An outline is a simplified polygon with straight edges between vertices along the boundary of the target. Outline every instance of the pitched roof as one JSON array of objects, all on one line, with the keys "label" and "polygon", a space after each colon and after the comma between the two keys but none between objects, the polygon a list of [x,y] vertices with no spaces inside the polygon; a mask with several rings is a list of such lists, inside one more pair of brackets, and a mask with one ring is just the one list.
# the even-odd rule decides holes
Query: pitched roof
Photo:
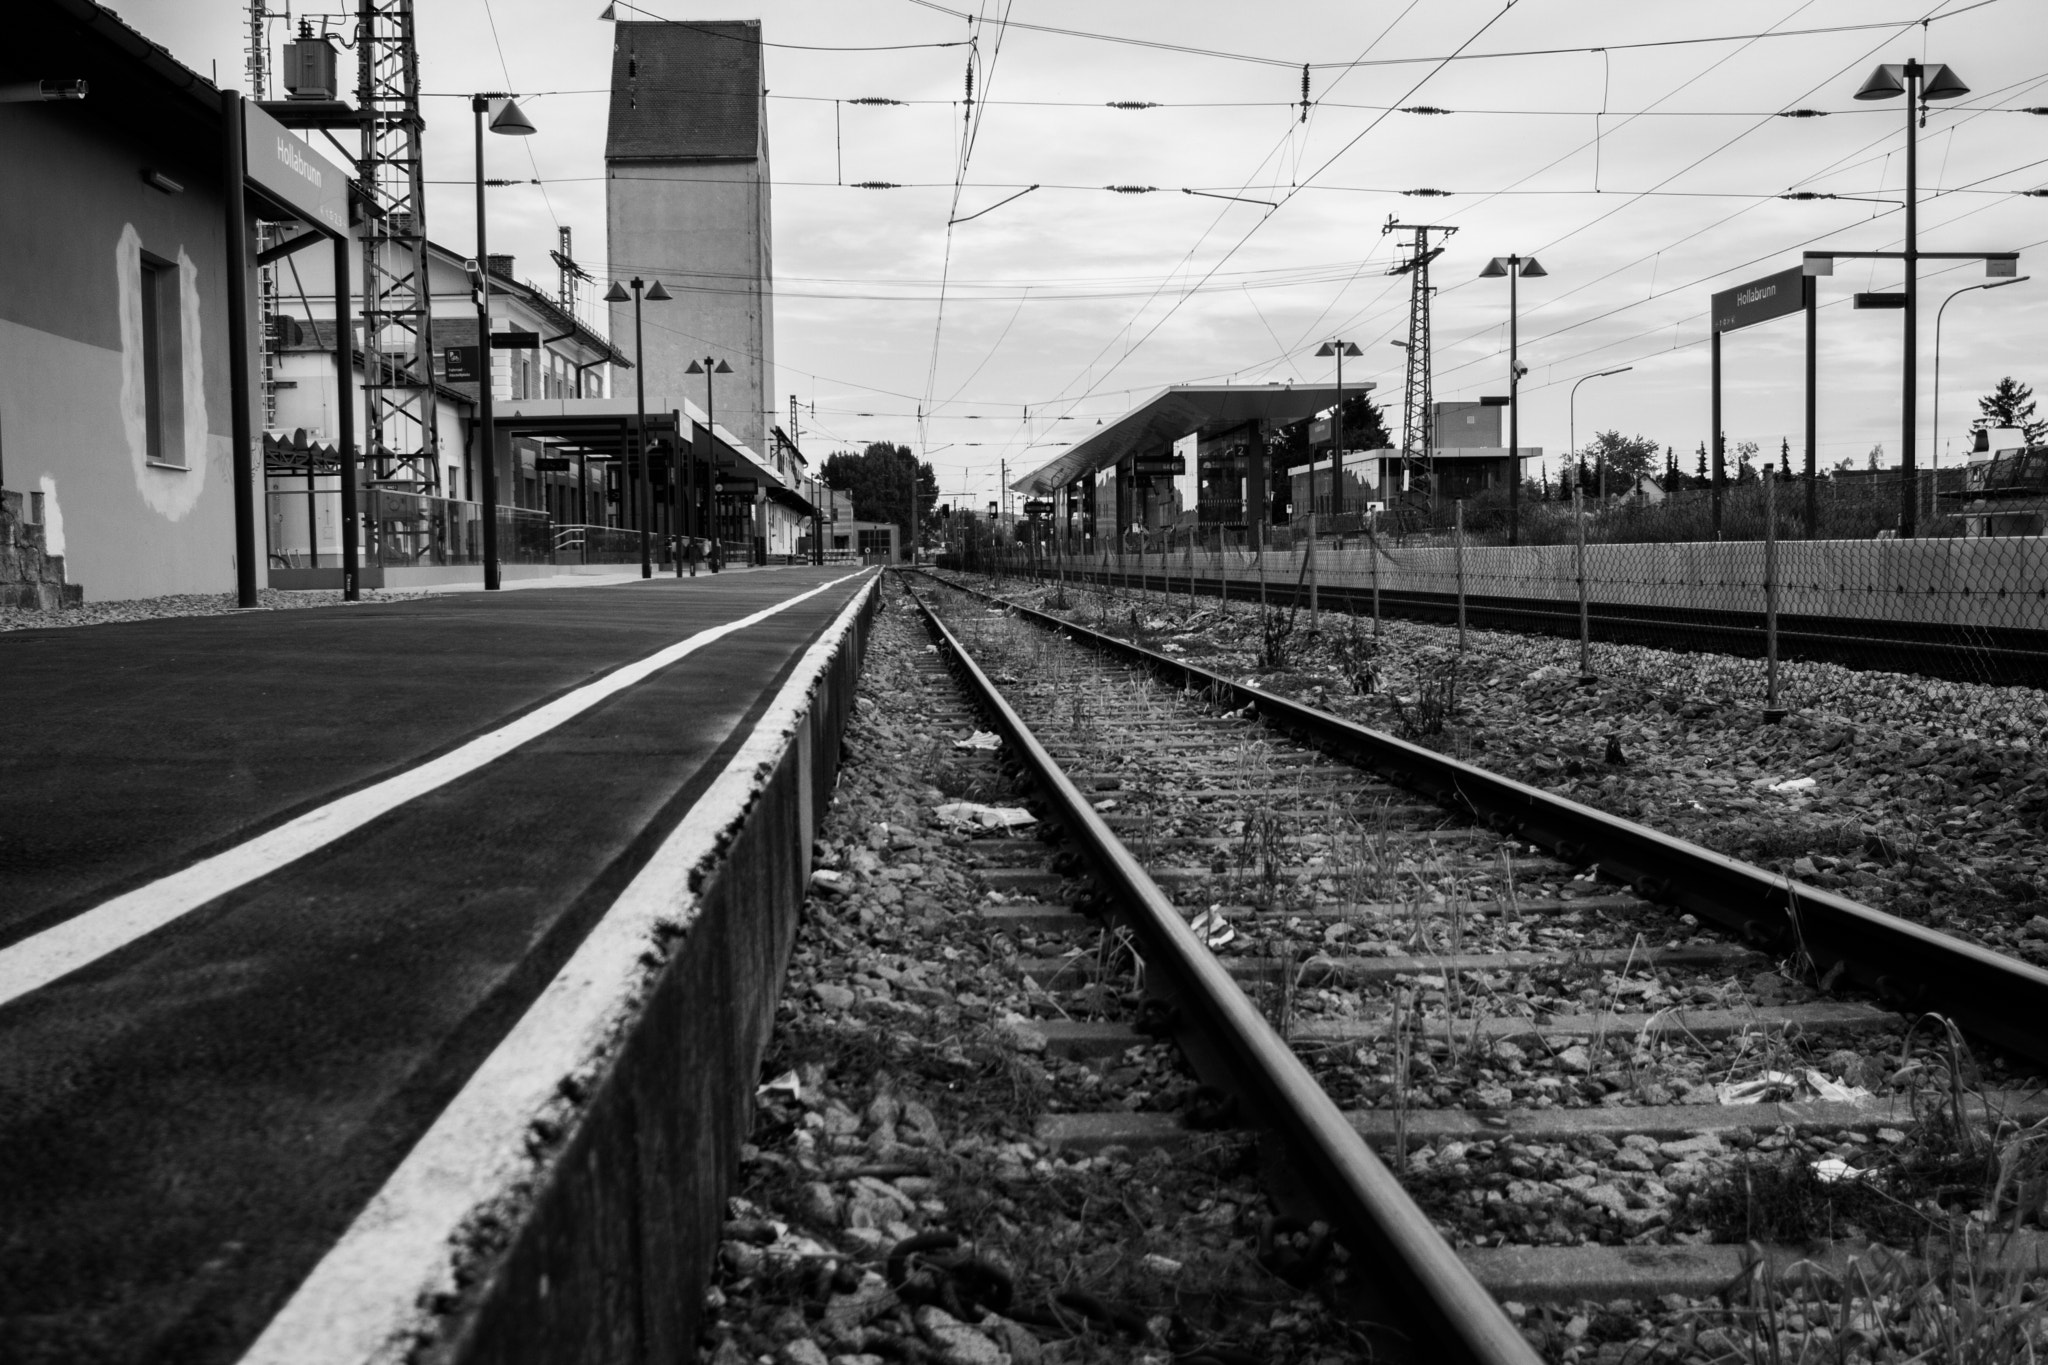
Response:
[{"label": "pitched roof", "polygon": [[617,22],[606,157],[610,160],[754,159],[759,153],[764,92],[760,21]]}]

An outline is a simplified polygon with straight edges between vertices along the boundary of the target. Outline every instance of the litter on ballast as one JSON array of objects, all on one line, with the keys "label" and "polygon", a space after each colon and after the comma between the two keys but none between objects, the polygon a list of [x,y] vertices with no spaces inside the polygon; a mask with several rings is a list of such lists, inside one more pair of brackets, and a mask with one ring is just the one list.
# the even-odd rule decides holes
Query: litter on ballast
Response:
[{"label": "litter on ballast", "polygon": [[798,1071],[791,1069],[758,1086],[756,1093],[757,1099],[770,1100],[781,1098],[797,1101],[802,1099],[802,1086]]},{"label": "litter on ballast", "polygon": [[1838,1158],[1830,1157],[1816,1159],[1810,1163],[1810,1168],[1822,1183],[1845,1183],[1862,1179],[1868,1173]]},{"label": "litter on ballast", "polygon": [[1817,779],[1810,777],[1801,777],[1787,780],[1770,785],[1769,790],[1778,793],[1796,793],[1814,789],[1818,784]]},{"label": "litter on ballast", "polygon": [[1814,1068],[1805,1068],[1797,1073],[1770,1071],[1750,1080],[1722,1084],[1716,1087],[1717,1101],[1723,1105],[1820,1101],[1846,1103],[1859,1105],[1872,1098],[1872,1091],[1838,1082]]},{"label": "litter on ballast", "polygon": [[1220,948],[1235,939],[1236,935],[1218,907],[1212,907],[1195,916],[1190,922],[1190,928],[1210,948]]},{"label": "litter on ballast", "polygon": [[995,751],[1001,747],[1000,737],[992,732],[975,730],[970,737],[955,742],[953,748],[961,750]]},{"label": "litter on ballast", "polygon": [[998,829],[1011,828],[1036,823],[1036,818],[1026,809],[1014,807],[997,807],[968,802],[952,802],[938,806],[934,813],[941,823],[965,827]]}]

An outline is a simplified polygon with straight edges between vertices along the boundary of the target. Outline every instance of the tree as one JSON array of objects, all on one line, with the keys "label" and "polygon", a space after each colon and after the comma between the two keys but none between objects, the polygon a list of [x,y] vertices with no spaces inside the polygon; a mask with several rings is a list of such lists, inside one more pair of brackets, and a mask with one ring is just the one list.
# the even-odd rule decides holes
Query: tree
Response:
[{"label": "tree", "polygon": [[[1608,488],[1611,493],[1632,488],[1639,478],[1650,473],[1658,454],[1658,447],[1655,442],[1641,436],[1625,437],[1617,430],[1611,429],[1597,434],[1577,453],[1582,469],[1604,463],[1608,472]],[[1598,474],[1588,475],[1587,487],[1597,490]]]},{"label": "tree", "polygon": [[1881,466],[1883,455],[1883,446],[1881,442],[1872,447],[1867,456],[1866,468],[1871,471],[1877,471]]},{"label": "tree", "polygon": [[2029,445],[2039,444],[2048,433],[2048,420],[2038,420],[2035,416],[2037,406],[2031,387],[2008,376],[1999,380],[1992,391],[1978,400],[1981,415],[1972,424],[1972,430],[1995,427],[2019,428]]},{"label": "tree", "polygon": [[1752,460],[1760,451],[1760,443],[1751,440],[1737,442],[1735,449],[1737,460],[1735,482],[1739,484],[1757,482],[1758,474]]},{"label": "tree", "polygon": [[908,447],[880,442],[869,444],[862,453],[836,452],[827,458],[821,472],[824,484],[851,495],[856,519],[897,524],[904,549],[917,544],[917,531],[929,520],[937,502],[938,490],[935,471],[929,463],[920,463]]},{"label": "tree", "polygon": [[1710,481],[1708,459],[1706,445],[1703,440],[1698,447],[1696,470],[1694,478],[1694,486],[1698,488],[1706,488]]}]

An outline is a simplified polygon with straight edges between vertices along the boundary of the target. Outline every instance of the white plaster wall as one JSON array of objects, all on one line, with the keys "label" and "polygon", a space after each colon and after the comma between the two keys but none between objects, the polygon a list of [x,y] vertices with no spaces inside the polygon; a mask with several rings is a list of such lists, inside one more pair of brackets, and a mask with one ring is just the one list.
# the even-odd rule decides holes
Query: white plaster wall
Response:
[{"label": "white plaster wall", "polygon": [[89,600],[232,591],[235,583],[229,438],[208,433],[195,469],[183,473],[135,467],[128,406],[122,396],[129,368],[123,351],[97,347],[0,319],[0,409],[6,413],[8,479],[11,486],[40,487],[42,478],[52,480],[63,508],[67,580],[83,585]]}]

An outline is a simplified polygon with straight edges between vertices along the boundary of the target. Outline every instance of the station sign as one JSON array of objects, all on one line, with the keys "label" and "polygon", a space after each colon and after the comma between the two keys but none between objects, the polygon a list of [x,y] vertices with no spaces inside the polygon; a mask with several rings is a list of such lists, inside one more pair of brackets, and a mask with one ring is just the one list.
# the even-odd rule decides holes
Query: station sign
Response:
[{"label": "station sign", "polygon": [[571,458],[564,456],[537,456],[534,461],[534,466],[537,472],[568,472],[571,467]]},{"label": "station sign", "polygon": [[1024,512],[1027,517],[1052,516],[1054,509],[1053,502],[1046,500],[1027,500],[1024,504]]},{"label": "station sign", "polygon": [[252,101],[243,103],[245,177],[255,187],[308,222],[339,237],[350,236],[346,172]]},{"label": "station sign", "polygon": [[1159,456],[1137,458],[1133,462],[1133,473],[1138,477],[1183,476],[1186,472],[1186,456],[1157,457]]},{"label": "station sign", "polygon": [[1798,312],[1804,307],[1805,274],[1802,267],[1792,268],[1712,295],[1711,308],[1712,330],[1719,332],[1731,331]]},{"label": "station sign", "polygon": [[758,480],[721,474],[717,477],[713,490],[721,496],[753,495],[758,489]]},{"label": "station sign", "polygon": [[535,350],[540,348],[540,335],[536,332],[515,330],[504,332],[491,332],[491,349],[496,350]]}]

